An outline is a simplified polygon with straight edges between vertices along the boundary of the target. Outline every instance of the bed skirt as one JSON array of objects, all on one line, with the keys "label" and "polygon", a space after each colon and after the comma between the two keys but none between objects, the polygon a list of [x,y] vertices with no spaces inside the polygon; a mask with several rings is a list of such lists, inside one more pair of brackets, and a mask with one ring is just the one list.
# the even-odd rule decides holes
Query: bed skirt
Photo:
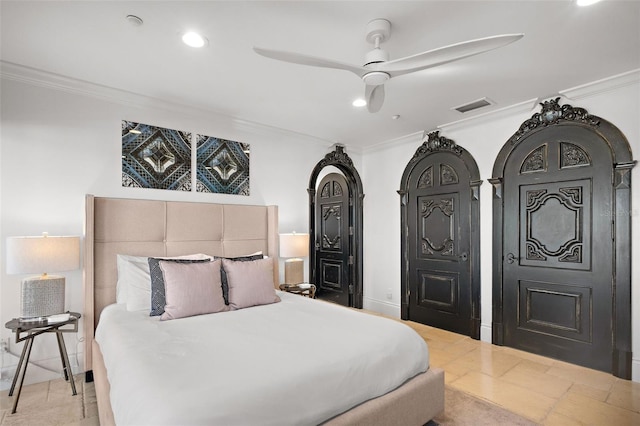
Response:
[{"label": "bed skirt", "polygon": [[[329,420],[322,424],[330,426],[357,425],[384,426],[395,424],[422,426],[434,417],[444,411],[444,370],[431,367],[425,372],[411,379],[395,390],[377,398],[365,402]],[[110,387],[107,376],[107,372],[98,342],[93,341],[93,371],[99,414],[100,426],[107,426],[116,425],[109,397]]]}]

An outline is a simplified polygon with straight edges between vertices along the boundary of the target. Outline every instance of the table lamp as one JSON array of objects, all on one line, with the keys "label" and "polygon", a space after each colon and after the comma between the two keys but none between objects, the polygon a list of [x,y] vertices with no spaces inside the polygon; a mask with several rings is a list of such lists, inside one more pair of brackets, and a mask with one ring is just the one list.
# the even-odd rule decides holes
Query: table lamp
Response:
[{"label": "table lamp", "polygon": [[279,234],[280,248],[280,257],[289,258],[285,262],[285,284],[301,284],[304,280],[304,260],[300,258],[309,255],[309,234],[299,233],[294,233]]},{"label": "table lamp", "polygon": [[48,275],[48,272],[57,272],[74,270],[79,268],[79,260],[80,246],[79,237],[71,236],[49,236],[45,233],[38,237],[8,237],[6,246],[7,260],[6,270],[7,274],[43,273],[42,275],[23,279],[21,283],[21,320],[38,320],[51,315],[63,313],[65,309],[65,280],[64,276]]}]

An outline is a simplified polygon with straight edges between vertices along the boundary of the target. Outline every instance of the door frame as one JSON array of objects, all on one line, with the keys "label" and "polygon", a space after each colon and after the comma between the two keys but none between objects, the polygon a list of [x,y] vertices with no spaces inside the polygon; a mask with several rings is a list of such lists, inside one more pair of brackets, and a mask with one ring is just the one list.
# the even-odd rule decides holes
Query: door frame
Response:
[{"label": "door frame", "polygon": [[518,144],[530,136],[544,131],[551,126],[573,126],[585,128],[598,134],[610,148],[613,160],[612,169],[613,204],[611,214],[613,221],[614,255],[612,284],[613,288],[612,313],[613,351],[611,369],[612,374],[620,378],[631,379],[632,354],[631,337],[631,185],[631,170],[637,162],[632,159],[631,148],[624,134],[614,125],[606,120],[588,113],[586,109],[572,106],[568,104],[559,105],[560,97],[540,103],[542,110],[523,122],[517,132],[504,144],[495,161],[490,182],[493,186],[493,279],[492,288],[493,296],[492,343],[504,346],[503,301],[503,228],[504,206],[502,192],[505,166],[511,154]]},{"label": "door frame", "polygon": [[[353,289],[352,297],[349,297],[351,307],[362,309],[363,305],[363,200],[364,196],[362,182],[352,160],[344,150],[344,146],[335,144],[335,150],[330,152],[316,164],[311,174],[307,191],[309,195],[309,234],[315,237],[316,227],[315,213],[316,191],[317,179],[323,168],[330,166],[334,166],[342,172],[347,182],[349,197],[348,219],[349,227],[349,251],[351,257],[349,279]],[[316,282],[316,255],[315,238],[309,238],[309,275],[311,284]]]},{"label": "door frame", "polygon": [[470,223],[471,227],[470,234],[470,248],[469,255],[471,272],[470,276],[471,292],[471,318],[470,337],[480,339],[481,315],[481,304],[480,297],[481,293],[480,278],[480,218],[479,203],[480,193],[479,189],[482,182],[477,164],[471,154],[452,140],[439,135],[439,131],[434,131],[425,135],[423,144],[418,148],[406,166],[401,179],[400,188],[397,192],[400,196],[401,218],[401,319],[409,320],[409,306],[410,296],[409,279],[410,275],[409,264],[409,241],[408,234],[409,230],[408,211],[409,180],[415,168],[420,161],[432,154],[440,152],[446,152],[458,156],[464,163],[470,175],[471,198],[470,202],[471,212]]}]

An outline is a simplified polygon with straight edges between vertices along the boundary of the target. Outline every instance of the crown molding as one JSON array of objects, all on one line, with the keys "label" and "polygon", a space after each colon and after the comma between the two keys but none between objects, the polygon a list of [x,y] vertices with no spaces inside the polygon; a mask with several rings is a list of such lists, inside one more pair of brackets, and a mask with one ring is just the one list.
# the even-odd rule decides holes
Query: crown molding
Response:
[{"label": "crown molding", "polygon": [[9,62],[0,60],[0,78],[71,94],[89,97],[130,107],[158,109],[195,117],[205,117],[210,121],[212,115],[231,123],[232,127],[240,131],[263,136],[267,134],[279,138],[302,140],[324,146],[329,146],[335,142],[310,135],[259,123],[230,116],[211,109],[201,108],[169,101],[103,85]]},{"label": "crown molding", "polygon": [[388,140],[369,146],[363,148],[362,151],[363,154],[367,154],[383,150],[388,148],[401,146],[406,144],[409,145],[421,144],[426,133],[425,131],[419,131],[396,138]]},{"label": "crown molding", "polygon": [[640,68],[623,73],[619,74],[579,86],[559,91],[562,96],[573,101],[616,90],[628,86],[640,83]]},{"label": "crown molding", "polygon": [[[582,85],[559,91],[558,93],[528,100],[505,107],[470,117],[437,126],[435,130],[440,130],[444,133],[469,127],[483,122],[513,115],[528,114],[539,109],[539,103],[546,99],[557,97],[558,94],[570,100],[575,100],[623,88],[640,82],[640,68]],[[430,133],[421,131],[397,138],[378,143],[362,150],[364,154],[407,143],[422,142],[422,135]]]}]

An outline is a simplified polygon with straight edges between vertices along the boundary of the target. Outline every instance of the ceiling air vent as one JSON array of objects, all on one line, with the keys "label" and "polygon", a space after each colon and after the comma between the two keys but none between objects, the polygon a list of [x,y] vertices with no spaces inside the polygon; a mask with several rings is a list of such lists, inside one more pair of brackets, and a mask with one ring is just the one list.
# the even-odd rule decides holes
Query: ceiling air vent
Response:
[{"label": "ceiling air vent", "polygon": [[466,113],[470,111],[474,110],[494,104],[492,101],[486,98],[482,98],[471,102],[457,107],[451,108],[461,113]]}]

